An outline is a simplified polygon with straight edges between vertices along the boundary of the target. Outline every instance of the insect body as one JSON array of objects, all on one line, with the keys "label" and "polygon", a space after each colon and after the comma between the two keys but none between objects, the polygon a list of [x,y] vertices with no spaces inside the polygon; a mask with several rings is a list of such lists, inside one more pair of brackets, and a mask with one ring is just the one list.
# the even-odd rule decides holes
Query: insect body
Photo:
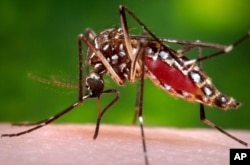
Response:
[{"label": "insect body", "polygon": [[[120,85],[122,85],[127,81],[125,80],[132,81],[129,76],[130,76],[132,60],[129,57],[124,41],[123,32],[121,28],[117,29],[108,29],[103,31],[96,36],[92,42],[95,46],[95,49],[99,49],[105,58],[105,59],[110,65],[110,66],[120,79],[119,81],[114,77],[104,65],[101,60],[97,57],[95,52],[94,52],[89,48],[87,52],[87,60],[88,65],[93,66],[94,66],[94,72],[95,72],[99,74],[108,73],[114,80],[116,82]],[[137,40],[133,40],[136,42],[132,42],[133,52],[136,53],[139,49]],[[136,78],[138,78],[140,73],[137,70]]]},{"label": "insect body", "polygon": [[[238,108],[240,104],[230,97],[220,93],[212,83],[210,78],[205,74],[197,64],[193,62],[189,63],[190,61],[187,57],[182,54],[179,54],[175,51],[167,47],[164,47],[159,43],[155,41],[146,41],[143,47],[140,47],[140,38],[130,39],[134,56],[141,48],[144,61],[137,60],[146,66],[145,72],[146,76],[150,78],[154,83],[172,95],[180,97],[189,101],[195,101],[210,106],[216,106],[223,109]],[[124,35],[121,27],[116,29],[107,29],[100,33],[94,38],[93,43],[95,44],[95,48],[101,50],[101,52],[109,63],[120,79],[122,80],[120,85],[124,84],[126,80],[131,81],[131,67],[132,61],[129,56],[125,47]],[[88,53],[88,64],[94,67],[94,72],[100,74],[107,73],[107,71],[112,78],[112,74],[108,72],[107,68],[102,64],[101,60],[97,57],[93,51],[89,50]],[[139,78],[141,73],[140,70],[136,72],[135,78]],[[180,59],[177,61],[172,57]]]}]

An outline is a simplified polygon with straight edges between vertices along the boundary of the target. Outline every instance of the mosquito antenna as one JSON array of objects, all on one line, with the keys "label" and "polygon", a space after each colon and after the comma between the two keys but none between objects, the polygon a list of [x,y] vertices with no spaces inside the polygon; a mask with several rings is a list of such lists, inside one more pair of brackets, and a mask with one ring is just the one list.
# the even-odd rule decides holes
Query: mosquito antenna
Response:
[{"label": "mosquito antenna", "polygon": [[29,78],[42,83],[50,85],[53,85],[64,88],[76,88],[74,89],[78,88],[78,85],[76,84],[64,82],[58,80],[53,77],[52,76],[52,80],[49,80],[35,75],[31,73],[28,73],[27,75]]}]

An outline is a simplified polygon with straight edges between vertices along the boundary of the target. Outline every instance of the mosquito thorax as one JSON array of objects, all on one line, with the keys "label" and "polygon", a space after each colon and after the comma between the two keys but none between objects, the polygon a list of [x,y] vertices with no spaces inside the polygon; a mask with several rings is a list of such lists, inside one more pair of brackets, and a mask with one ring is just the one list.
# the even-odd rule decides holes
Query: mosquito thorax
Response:
[{"label": "mosquito thorax", "polygon": [[[125,44],[124,39],[123,33],[121,29],[122,28],[110,28],[112,29],[107,29],[101,32],[94,38],[93,43],[96,49],[101,51],[104,56],[106,59],[110,64],[112,68],[123,81],[124,82],[128,79],[130,72],[131,65],[131,61],[128,55]],[[88,62],[87,60],[88,65],[93,66],[94,68],[94,72],[101,74],[108,73],[108,69],[103,65],[101,61],[92,50],[88,49],[87,55],[88,57]],[[138,45],[134,44],[132,45],[133,49]]]}]

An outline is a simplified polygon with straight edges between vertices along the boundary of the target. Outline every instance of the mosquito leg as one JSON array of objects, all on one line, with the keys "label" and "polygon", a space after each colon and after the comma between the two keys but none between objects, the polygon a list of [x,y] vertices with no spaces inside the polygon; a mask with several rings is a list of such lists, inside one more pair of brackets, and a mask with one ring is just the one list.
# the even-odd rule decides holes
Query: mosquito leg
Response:
[{"label": "mosquito leg", "polygon": [[21,132],[8,134],[2,134],[1,137],[8,137],[19,136],[33,131],[45,126],[50,123],[59,118],[65,114],[72,110],[76,107],[80,105],[83,101],[84,100],[90,98],[90,96],[88,95],[86,96],[85,96],[80,100],[78,100],[78,101],[71,105],[67,108],[59,113],[47,119],[42,121],[43,122],[38,122],[38,125],[34,127]]},{"label": "mosquito leg", "polygon": [[131,42],[128,34],[128,28],[126,16],[123,8],[120,7],[119,13],[120,11],[120,16],[121,26],[124,34],[124,38],[126,46],[128,53],[129,56],[132,61],[134,59],[133,55]]},{"label": "mosquito leg", "polygon": [[222,133],[226,135],[236,141],[245,146],[249,146],[247,145],[249,144],[241,140],[230,134],[218,126],[216,125],[212,122],[206,118],[205,113],[204,105],[200,104],[200,120],[204,123],[211,127],[216,129]]},{"label": "mosquito leg", "polygon": [[[78,37],[78,59],[78,74],[79,74],[78,78],[79,82],[78,91],[78,101],[67,108],[61,112],[49,118],[38,122],[32,123],[13,123],[13,125],[20,126],[29,126],[36,125],[36,126],[32,128],[22,132],[11,134],[4,134],[0,136],[10,136],[8,137],[16,136],[20,136],[20,135],[28,133],[40,128],[52,122],[65,114],[70,111],[83,102],[83,100],[88,98],[91,96],[87,95],[83,96],[83,70],[82,72],[83,59],[82,50],[81,39],[82,38]],[[90,38],[94,37],[95,33],[89,29],[89,30],[86,31],[87,36]]]},{"label": "mosquito leg", "polygon": [[[217,43],[202,42],[183,40],[178,39],[162,38],[157,38],[162,42],[164,42],[169,43],[182,45],[186,46],[188,45],[198,47],[212,48],[221,50],[225,49],[226,45],[217,44]],[[133,39],[139,40],[140,39],[144,38],[148,41],[155,41],[155,39],[149,36],[141,35],[137,36],[139,35],[130,35],[130,38]]]},{"label": "mosquito leg", "polygon": [[[141,39],[139,46],[139,49],[136,55],[135,56],[135,60],[131,62],[131,65],[133,69],[131,69],[131,72],[135,72],[135,66],[137,61],[140,62],[141,67],[143,66],[143,69],[141,68],[141,73],[139,74],[144,74],[145,70],[144,65],[144,59],[143,48],[145,43],[144,39]],[[141,83],[138,83],[137,88],[136,99],[135,110],[134,117],[132,123],[135,124],[138,116],[139,111],[139,107],[140,97],[141,89],[140,87]],[[144,79],[143,80],[144,82]]]},{"label": "mosquito leg", "polygon": [[[132,122],[132,124],[136,124],[137,120],[136,122],[138,116],[139,110],[140,112],[139,108],[140,110],[139,106],[140,102],[141,86],[140,88],[141,83],[138,83],[137,87],[136,98],[135,109],[134,116]],[[140,51],[141,53],[143,49],[140,49],[136,57],[137,57],[139,58]],[[133,64],[132,62],[132,67],[135,63]],[[142,65],[144,65],[143,63],[142,61]],[[143,74],[145,73],[140,73]],[[136,59],[137,62],[137,58]],[[131,71],[133,71],[132,69]]]},{"label": "mosquito leg", "polygon": [[138,61],[142,62],[140,64],[141,72],[137,92],[136,104],[135,108],[135,115],[139,116],[138,117],[140,127],[141,131],[142,142],[144,155],[145,163],[147,165],[149,164],[147,153],[146,142],[144,130],[143,121],[143,101],[144,83],[144,78],[145,70],[144,61],[145,55],[144,57],[144,52],[143,48],[146,44],[144,39],[143,38],[140,42],[140,47],[138,53],[136,54],[134,63],[130,64],[133,66],[134,64],[135,66],[135,62],[139,60],[137,59],[141,59]]},{"label": "mosquito leg", "polygon": [[[122,5],[120,7],[120,12],[122,16],[123,14],[124,19],[126,18],[125,15],[125,11],[135,19],[136,21],[137,22],[141,25],[144,30],[151,35],[154,39],[160,43],[162,42],[153,34],[141,20],[136,16],[135,15],[135,14],[131,12],[128,8]],[[126,20],[125,23],[126,25]]]},{"label": "mosquito leg", "polygon": [[105,67],[106,67],[108,71],[112,76],[112,77],[116,83],[121,85],[124,84],[123,80],[121,80],[121,79],[118,75],[114,70],[110,64],[107,60],[103,55],[100,50],[97,50],[89,40],[82,34],[80,34],[78,38],[79,40],[79,42],[84,42],[87,46],[88,47],[92,50],[101,61]]},{"label": "mosquito leg", "polygon": [[[135,78],[135,74],[137,69],[137,60],[135,55],[133,54],[132,49],[129,33],[128,35],[128,28],[126,16],[125,11],[125,7],[121,5],[119,9],[120,20],[121,22],[121,26],[123,30],[124,38],[125,43],[128,54],[131,61],[131,65],[129,78],[131,82],[133,82]],[[134,123],[135,125],[138,114],[138,106],[137,106],[139,101],[138,100],[139,97],[138,96],[139,90],[137,90],[137,96],[135,110],[133,121],[133,125]],[[138,53],[137,54],[138,56]]]},{"label": "mosquito leg", "polygon": [[[209,126],[218,130],[224,134],[240,143],[246,146],[248,145],[247,143],[239,139],[234,136],[233,136],[227,132],[223,130],[223,129],[216,125],[212,122],[206,118],[205,113],[205,108],[203,104],[199,104],[200,108],[200,119],[201,121]],[[198,51],[198,58],[202,58],[202,50],[199,46]],[[201,61],[198,61],[198,64],[200,68],[202,68],[202,64]]]},{"label": "mosquito leg", "polygon": [[119,12],[120,14],[120,18],[122,30],[123,30],[124,38],[125,43],[126,47],[129,57],[132,62],[132,63],[136,63],[133,65],[132,64],[130,69],[131,71],[129,77],[130,77],[130,81],[133,82],[134,82],[135,78],[135,74],[137,70],[140,70],[139,64],[137,62],[135,58],[136,58],[133,52],[133,48],[132,47],[131,42],[128,31],[128,27],[127,22],[126,15],[124,11],[125,11],[123,7],[124,6],[120,6]]},{"label": "mosquito leg", "polygon": [[[79,74],[78,81],[79,79],[78,88],[78,100],[82,100],[83,94],[83,83],[82,68],[82,60],[83,62],[82,55],[82,47],[81,42],[78,38],[78,48],[79,51],[78,58],[79,56],[78,63],[79,61],[78,65],[78,70],[79,68],[78,72]],[[38,125],[40,125],[45,123],[50,119],[46,119],[38,122],[30,123],[14,123],[11,125],[18,126],[28,126],[37,125],[40,127],[36,128],[37,129],[41,127],[41,126]]]},{"label": "mosquito leg", "polygon": [[217,56],[226,54],[230,52],[237,46],[241,43],[250,38],[250,30],[248,33],[232,44],[227,46],[218,44],[210,43],[205,43],[197,41],[195,42],[180,40],[176,40],[160,39],[161,41],[166,42],[175,43],[184,45],[184,48],[178,51],[177,50],[177,55],[179,54],[181,55],[190,50],[196,47],[200,48],[203,47],[216,49],[221,50],[212,54],[202,57],[197,58],[195,61],[195,62],[199,62],[205,60],[210,59]]},{"label": "mosquito leg", "polygon": [[37,122],[27,122],[15,123],[11,123],[11,125],[16,126],[31,126],[38,125],[47,121],[49,119],[45,119]]},{"label": "mosquito leg", "polygon": [[[170,48],[163,44],[163,42],[154,34],[149,29],[135,14],[126,7],[122,5],[120,5],[120,12],[122,16],[123,14],[125,19],[125,12],[126,12],[131,16],[132,16],[135,21],[140,25],[141,25],[144,30],[155,40],[153,41],[156,41],[161,44],[161,46],[165,47],[167,49],[174,54],[176,54],[176,51]],[[173,55],[170,52],[170,54],[174,60],[175,59],[178,63],[183,63],[180,60],[177,56]]]},{"label": "mosquito leg", "polygon": [[141,69],[142,71],[141,76],[139,82],[139,90],[138,88],[139,92],[138,105],[137,104],[138,110],[138,117],[141,130],[142,142],[144,155],[145,163],[147,165],[149,164],[147,153],[146,142],[144,131],[143,122],[143,100],[144,84],[144,76],[145,72],[144,61],[144,55],[142,52],[141,61],[142,59]]},{"label": "mosquito leg", "polygon": [[[89,40],[93,41],[96,36],[96,33],[91,29],[86,29],[84,36],[86,36],[88,40]],[[85,65],[86,65],[85,69],[87,69],[85,71],[86,75],[89,75],[89,67],[86,63]],[[87,55],[86,53],[86,57],[85,62],[87,59]]]},{"label": "mosquito leg", "polygon": [[[201,42],[184,40],[177,39],[163,38],[159,37],[158,40],[161,40],[159,41],[169,43],[182,45],[186,46],[187,45],[198,47],[211,48],[221,50],[230,49],[230,45],[228,46],[229,45],[224,45],[216,43],[205,42]],[[140,39],[144,38],[149,41],[155,41],[155,38],[150,38],[152,37],[146,36],[130,35],[130,38],[133,39]],[[237,45],[243,42],[249,38],[250,38],[250,30],[249,32],[237,41],[234,43],[238,43],[236,45],[232,44],[231,45],[234,45],[233,48]]]},{"label": "mosquito leg", "polygon": [[[144,155],[145,163],[147,165],[149,164],[148,159],[146,145],[144,130],[143,123],[143,100],[144,81],[144,74],[145,70],[144,65],[144,55],[142,54],[141,58],[141,62],[142,62],[140,67],[141,69],[141,77],[139,83],[139,93],[137,105],[136,107],[138,107],[138,117],[141,130],[141,132],[142,142]],[[127,39],[127,41],[126,46],[130,46],[132,45],[128,42],[130,39],[128,35],[127,29],[127,25],[125,11],[131,15],[143,28],[144,29],[160,43],[161,43],[155,35],[138,19],[129,9],[124,6],[121,5],[119,9],[120,13],[121,23],[121,25],[124,31],[124,35],[125,43]],[[141,54],[141,50],[143,53],[143,49],[139,50],[139,51],[135,57],[131,57],[132,65],[136,65],[137,61],[136,58],[138,58]],[[130,74],[130,77],[133,78],[133,74]],[[127,49],[132,49],[131,47],[127,47]],[[134,71],[132,68],[131,72],[133,73]],[[139,43],[142,44],[143,44],[143,42]]]},{"label": "mosquito leg", "polygon": [[[157,38],[147,27],[137,16],[126,7],[121,5],[120,7],[120,11],[121,9],[125,14],[124,10],[125,11],[135,19],[142,27],[145,31],[153,37],[153,41],[154,40],[158,42],[164,47],[169,49],[174,52],[175,51],[165,46],[162,42],[167,42],[180,44],[187,45],[195,45],[199,47],[209,47],[217,49],[219,49],[221,50],[217,52],[210,55],[209,55],[196,59],[196,61],[202,61],[211,58],[221,55],[226,54],[233,50],[234,48],[247,39],[250,38],[250,31],[245,35],[241,38],[232,44],[228,46],[224,46],[217,44],[209,43],[205,43],[193,42],[177,40],[165,39]],[[176,61],[180,63],[180,60],[177,58],[179,57],[172,56]],[[176,54],[175,52],[174,54]]]},{"label": "mosquito leg", "polygon": [[206,56],[196,59],[197,63],[199,61],[201,61],[215,57],[221,55],[226,54],[230,52],[237,46],[241,43],[249,38],[250,38],[250,30],[248,33],[238,40],[232,44],[228,46],[227,46],[222,50]]},{"label": "mosquito leg", "polygon": [[[83,57],[82,45],[81,43],[83,34],[80,34],[78,37],[78,87],[79,85],[78,94],[78,100],[81,100],[83,96]],[[91,32],[87,31],[86,30],[86,34],[91,34]],[[87,35],[88,38],[91,35]],[[86,90],[84,93],[87,93]],[[87,71],[86,72],[87,74]]]},{"label": "mosquito leg", "polygon": [[102,112],[98,114],[98,117],[96,123],[96,127],[95,132],[93,138],[94,139],[96,139],[98,135],[99,131],[100,124],[102,117],[107,110],[117,102],[120,97],[120,95],[119,91],[118,91],[114,89],[109,89],[111,90],[106,90],[101,93],[102,94],[115,94],[115,98],[101,111]]},{"label": "mosquito leg", "polygon": [[136,100],[135,107],[134,117],[133,118],[132,123],[134,126],[137,122],[137,120],[139,109],[138,104],[139,106],[139,101],[140,89],[139,85],[141,84],[137,84]]}]

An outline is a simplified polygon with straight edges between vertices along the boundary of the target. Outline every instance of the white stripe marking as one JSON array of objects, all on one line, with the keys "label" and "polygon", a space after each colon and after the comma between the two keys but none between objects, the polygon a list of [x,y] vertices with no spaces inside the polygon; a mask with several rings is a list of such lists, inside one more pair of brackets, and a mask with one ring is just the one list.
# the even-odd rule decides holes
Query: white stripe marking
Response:
[{"label": "white stripe marking", "polygon": [[228,46],[223,50],[227,53],[230,52],[233,48],[233,46],[231,45],[229,46]]},{"label": "white stripe marking", "polygon": [[143,117],[141,116],[139,116],[139,121],[142,125],[143,123]]}]

